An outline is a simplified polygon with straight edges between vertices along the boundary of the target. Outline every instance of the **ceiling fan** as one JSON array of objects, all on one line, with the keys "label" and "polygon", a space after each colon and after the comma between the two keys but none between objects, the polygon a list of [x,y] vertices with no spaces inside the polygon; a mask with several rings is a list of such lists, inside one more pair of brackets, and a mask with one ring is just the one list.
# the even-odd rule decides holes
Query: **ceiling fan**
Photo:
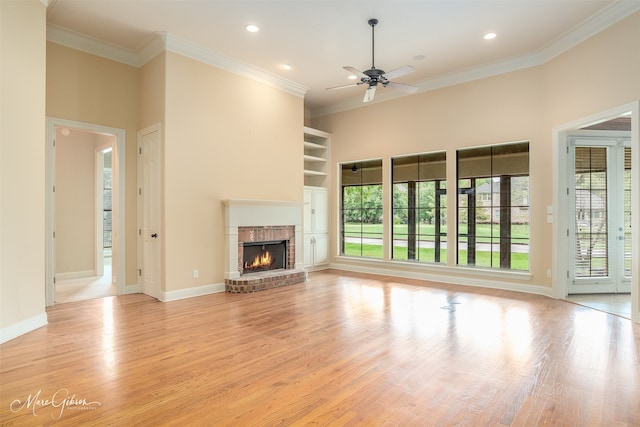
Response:
[{"label": "ceiling fan", "polygon": [[369,19],[368,23],[371,27],[372,31],[372,65],[370,69],[362,71],[350,66],[344,66],[343,68],[361,79],[358,83],[327,88],[327,90],[334,90],[366,84],[368,86],[362,102],[368,102],[374,99],[376,88],[380,85],[402,91],[406,93],[415,93],[419,88],[415,86],[389,81],[390,80],[407,74],[415,71],[412,66],[406,65],[393,70],[389,72],[385,72],[375,67],[375,39],[374,28],[378,23],[378,19]]}]

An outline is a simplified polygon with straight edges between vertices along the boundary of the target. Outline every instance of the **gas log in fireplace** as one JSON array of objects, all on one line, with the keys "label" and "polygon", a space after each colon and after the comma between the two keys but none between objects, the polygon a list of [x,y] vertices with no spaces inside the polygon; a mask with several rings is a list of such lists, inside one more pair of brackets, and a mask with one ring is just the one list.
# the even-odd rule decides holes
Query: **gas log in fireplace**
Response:
[{"label": "gas log in fireplace", "polygon": [[242,274],[247,274],[282,269],[287,269],[288,240],[282,240],[280,241],[248,242],[243,242],[243,251]]}]

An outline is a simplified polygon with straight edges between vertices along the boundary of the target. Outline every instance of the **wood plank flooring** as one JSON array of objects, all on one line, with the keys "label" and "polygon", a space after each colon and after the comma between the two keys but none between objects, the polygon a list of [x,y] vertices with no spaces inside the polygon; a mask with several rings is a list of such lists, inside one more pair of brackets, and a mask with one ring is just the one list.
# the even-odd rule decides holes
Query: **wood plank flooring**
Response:
[{"label": "wood plank flooring", "polygon": [[49,325],[0,345],[0,425],[74,425],[331,426],[354,425],[379,426],[640,426],[640,325],[623,318],[563,301],[532,295],[328,270],[312,273],[307,283],[250,294],[216,294],[164,304],[144,295],[130,295],[56,305],[48,310]]}]

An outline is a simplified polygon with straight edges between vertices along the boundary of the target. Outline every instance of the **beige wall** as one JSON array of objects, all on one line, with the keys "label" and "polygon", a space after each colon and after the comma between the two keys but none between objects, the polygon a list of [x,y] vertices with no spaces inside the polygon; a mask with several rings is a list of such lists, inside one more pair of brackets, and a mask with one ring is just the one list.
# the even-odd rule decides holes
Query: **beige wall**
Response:
[{"label": "beige wall", "polygon": [[543,66],[545,97],[545,125],[552,126],[563,123],[636,100],[640,99],[640,12],[637,12]]},{"label": "beige wall", "polygon": [[96,209],[96,149],[108,144],[114,147],[116,137],[71,129],[68,137],[61,133],[61,128],[56,128],[56,210],[55,214],[56,246],[56,274],[75,273],[95,276],[96,264],[96,223],[98,216]]},{"label": "beige wall", "polygon": [[143,65],[140,70],[140,130],[156,124],[163,124],[165,120],[165,67],[166,53],[163,51]]},{"label": "beige wall", "polygon": [[45,26],[46,8],[39,0],[25,0],[21,1],[0,1],[0,50],[2,57],[0,65],[0,319],[1,341],[46,323],[45,304],[45,265],[44,218],[45,200],[44,188],[45,154],[45,70],[46,36]]},{"label": "beige wall", "polygon": [[[623,104],[640,98],[640,13],[636,13],[550,62],[541,66],[419,94],[313,119],[314,126],[332,133],[332,163],[334,175],[337,163],[372,158],[384,158],[388,169],[390,156],[412,153],[446,150],[448,161],[448,188],[455,188],[455,149],[473,146],[523,140],[531,141],[531,247],[530,268],[532,276],[525,284],[551,287],[551,279],[546,277],[546,270],[552,267],[552,226],[546,222],[546,206],[551,205],[553,192],[552,159],[552,127]],[[450,209],[448,218],[451,241],[455,235],[455,213]],[[337,195],[332,204],[333,230],[337,229]],[[337,236],[332,235],[333,261],[337,253]],[[455,206],[455,194],[448,194],[448,206]],[[448,266],[455,266],[453,251],[449,251]]]},{"label": "beige wall", "polygon": [[124,129],[126,133],[125,231],[126,235],[126,284],[137,284],[136,231],[137,227],[136,190],[137,184],[136,161],[137,133],[139,126],[140,102],[140,72],[137,68],[48,42],[46,54],[47,80],[46,95],[46,116],[116,128]]},{"label": "beige wall", "polygon": [[[224,279],[224,245],[222,200],[232,198],[271,199],[302,202],[303,190],[302,157],[303,111],[303,99],[265,85],[168,51],[166,55],[166,116],[164,142],[164,252],[164,291],[170,291],[206,284],[221,283]],[[192,269],[199,269],[199,279],[192,279]]]}]

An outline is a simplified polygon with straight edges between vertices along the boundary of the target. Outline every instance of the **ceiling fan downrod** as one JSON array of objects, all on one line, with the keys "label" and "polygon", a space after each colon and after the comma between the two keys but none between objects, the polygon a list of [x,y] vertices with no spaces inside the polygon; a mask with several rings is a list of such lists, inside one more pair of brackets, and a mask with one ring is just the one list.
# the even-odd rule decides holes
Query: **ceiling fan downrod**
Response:
[{"label": "ceiling fan downrod", "polygon": [[372,65],[371,69],[375,69],[375,37],[374,35],[375,27],[378,23],[378,19],[373,18],[368,21],[368,23],[372,29]]}]

